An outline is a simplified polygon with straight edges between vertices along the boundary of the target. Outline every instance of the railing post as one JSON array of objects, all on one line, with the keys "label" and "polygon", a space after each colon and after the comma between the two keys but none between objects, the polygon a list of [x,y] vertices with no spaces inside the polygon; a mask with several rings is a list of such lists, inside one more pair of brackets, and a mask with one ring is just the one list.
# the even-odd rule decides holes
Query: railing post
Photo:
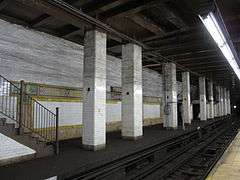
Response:
[{"label": "railing post", "polygon": [[55,137],[56,135],[55,142],[55,154],[58,155],[59,155],[59,135],[58,131],[59,125],[59,109],[57,106],[56,111],[56,130],[55,134],[56,132]]},{"label": "railing post", "polygon": [[19,117],[18,122],[19,120],[18,135],[24,134],[23,133],[23,123],[24,119],[23,121],[24,115],[24,102],[25,88],[25,84],[23,80],[21,81],[20,82],[20,92],[19,107]]}]

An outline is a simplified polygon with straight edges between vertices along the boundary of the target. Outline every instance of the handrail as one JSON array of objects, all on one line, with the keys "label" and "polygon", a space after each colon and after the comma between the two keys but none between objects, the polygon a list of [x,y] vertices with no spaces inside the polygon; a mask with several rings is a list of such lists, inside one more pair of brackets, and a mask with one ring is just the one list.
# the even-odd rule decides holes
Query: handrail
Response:
[{"label": "handrail", "polygon": [[26,93],[26,86],[22,80],[19,87],[14,84],[1,75],[0,76],[0,113],[8,119],[12,120],[16,122],[18,126],[19,133],[31,133],[42,141],[50,143],[54,143],[58,148],[58,136],[57,138],[58,132],[57,122],[58,118],[58,111],[55,113],[50,110],[44,106],[36,100],[30,95]]},{"label": "handrail", "polygon": [[6,81],[16,88],[16,89],[20,90],[20,88],[15,85],[11,82],[6,79],[6,78],[1,75],[0,74],[0,78],[4,79]]},{"label": "handrail", "polygon": [[30,98],[36,103],[50,113],[56,115],[55,113],[48,109],[40,103],[35,99],[32,97],[30,97],[32,96],[26,93],[25,94],[26,96],[30,96],[28,97]]}]

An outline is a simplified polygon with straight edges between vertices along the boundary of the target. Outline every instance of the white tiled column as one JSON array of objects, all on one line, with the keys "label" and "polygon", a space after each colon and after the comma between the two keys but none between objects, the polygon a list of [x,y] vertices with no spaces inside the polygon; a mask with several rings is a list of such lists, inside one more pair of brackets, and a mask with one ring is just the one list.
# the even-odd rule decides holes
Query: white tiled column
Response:
[{"label": "white tiled column", "polygon": [[225,107],[226,109],[225,104],[225,89],[226,88],[222,87],[222,116],[225,116],[225,112],[226,110]]},{"label": "white tiled column", "polygon": [[206,117],[208,120],[209,116],[209,104],[207,100],[206,102]]},{"label": "white tiled column", "polygon": [[214,117],[218,117],[218,113],[217,110],[218,104],[216,102],[214,105]]},{"label": "white tiled column", "polygon": [[84,46],[84,73],[83,79],[84,83],[83,94],[83,135],[82,139],[84,148],[92,150],[98,150],[104,148],[106,143],[106,34],[102,32],[96,30],[92,30],[85,33]]},{"label": "white tiled column", "polygon": [[224,88],[224,115],[227,115],[228,113],[228,105],[227,94],[227,90],[228,89]]},{"label": "white tiled column", "polygon": [[200,120],[204,121],[207,120],[207,111],[206,96],[206,90],[205,77],[199,77],[199,85],[200,101]]},{"label": "white tiled column", "polygon": [[191,122],[193,119],[193,104],[191,102],[190,109],[191,111],[190,116]]},{"label": "white tiled column", "polygon": [[229,96],[228,98],[228,92],[229,92],[226,88],[226,113],[228,116],[229,112],[228,100]]},{"label": "white tiled column", "polygon": [[208,88],[209,102],[209,118],[212,119],[214,118],[214,106],[213,91],[213,83],[211,79],[209,82],[208,80]]},{"label": "white tiled column", "polygon": [[229,108],[229,114],[231,114],[231,98],[230,89],[229,91],[229,100],[228,104]]},{"label": "white tiled column", "polygon": [[183,107],[183,122],[186,123],[191,124],[191,107],[190,90],[190,73],[188,72],[182,72],[182,91]]},{"label": "white tiled column", "polygon": [[220,85],[219,88],[219,99],[220,97],[219,102],[219,117],[223,116],[222,115],[222,89]]},{"label": "white tiled column", "polygon": [[173,63],[164,63],[163,66],[163,81],[164,105],[164,122],[163,126],[167,128],[172,128],[176,129],[178,124],[177,107],[177,90],[176,71],[176,65]]},{"label": "white tiled column", "polygon": [[217,106],[216,109],[217,113],[217,117],[220,117],[221,115],[221,90],[220,86],[216,86],[217,93],[217,97],[218,103],[215,105]]},{"label": "white tiled column", "polygon": [[223,116],[224,116],[224,107],[223,98],[224,94],[223,91],[223,87],[220,86],[220,108],[221,106],[220,111],[220,115]]},{"label": "white tiled column", "polygon": [[143,134],[143,112],[142,77],[142,48],[135,44],[127,44],[122,46],[122,137],[126,139],[132,139],[134,140],[140,138]]},{"label": "white tiled column", "polygon": [[228,110],[228,114],[231,114],[231,110],[230,99],[230,90],[227,90],[227,104]]}]

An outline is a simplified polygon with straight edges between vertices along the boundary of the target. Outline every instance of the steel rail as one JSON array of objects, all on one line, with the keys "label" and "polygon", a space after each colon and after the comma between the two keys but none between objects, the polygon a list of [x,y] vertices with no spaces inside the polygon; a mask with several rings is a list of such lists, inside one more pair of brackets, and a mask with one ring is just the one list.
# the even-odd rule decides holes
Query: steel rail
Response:
[{"label": "steel rail", "polygon": [[[239,127],[239,123],[233,125],[236,127],[230,126],[226,129],[221,129],[217,132],[213,134],[214,135],[202,143],[192,149],[189,150],[189,152],[184,153],[180,156],[165,164],[166,168],[160,169],[159,167],[154,170],[153,168],[150,172],[146,172],[149,174],[145,174],[136,179],[143,179],[143,177],[146,179],[154,179],[155,176],[159,179],[187,179],[185,178],[194,179],[199,179],[204,180],[208,175],[212,169],[224,152],[228,146],[237,134],[237,127]],[[200,160],[203,159],[208,164],[201,164],[204,162]],[[217,145],[222,141],[222,146]],[[212,150],[210,155],[209,153],[208,150]],[[190,164],[193,163],[195,164]]]}]

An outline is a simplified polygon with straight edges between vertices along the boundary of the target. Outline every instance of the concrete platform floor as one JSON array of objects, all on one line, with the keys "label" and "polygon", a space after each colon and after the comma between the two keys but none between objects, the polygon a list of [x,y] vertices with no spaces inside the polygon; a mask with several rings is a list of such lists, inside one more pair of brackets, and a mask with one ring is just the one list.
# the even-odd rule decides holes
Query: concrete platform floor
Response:
[{"label": "concrete platform floor", "polygon": [[129,154],[157,143],[163,142],[167,140],[180,135],[191,131],[195,129],[199,126],[204,126],[216,120],[209,120],[205,122],[194,121],[191,126],[187,126],[185,131],[181,130],[165,130],[162,126],[162,124],[156,125],[149,127],[144,127],[144,134],[143,138],[136,141],[130,141],[121,139],[121,133],[117,132],[107,133],[107,144],[106,149],[95,152],[83,150],[81,147],[81,138],[64,141],[60,143],[60,154],[58,157],[54,156],[37,159],[25,162],[2,167],[0,167],[0,180],[9,180],[7,179],[16,180],[29,180],[46,179],[50,177],[57,176],[64,174],[74,174],[106,163]]},{"label": "concrete platform floor", "polygon": [[207,180],[239,180],[240,178],[240,131],[225,152],[221,159],[219,161],[215,166],[208,176]]}]

